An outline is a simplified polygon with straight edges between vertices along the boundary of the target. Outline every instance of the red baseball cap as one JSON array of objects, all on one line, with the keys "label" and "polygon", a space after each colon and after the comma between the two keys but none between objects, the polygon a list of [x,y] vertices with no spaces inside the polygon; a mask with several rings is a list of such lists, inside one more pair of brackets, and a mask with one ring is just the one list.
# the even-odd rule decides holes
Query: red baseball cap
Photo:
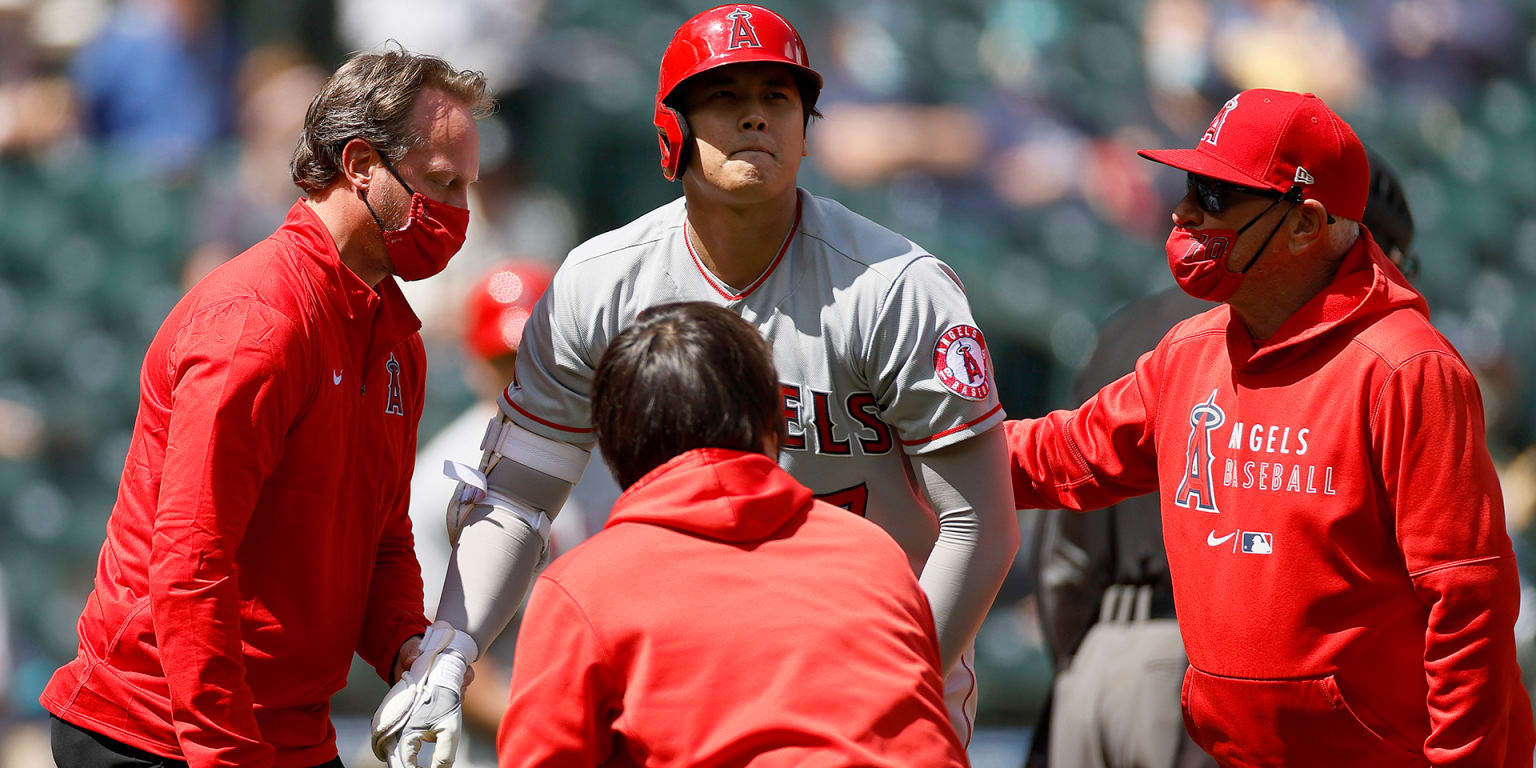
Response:
[{"label": "red baseball cap", "polygon": [[1315,95],[1267,89],[1247,89],[1224,103],[1194,149],[1140,150],[1139,156],[1193,173],[1239,185],[1285,193],[1299,186],[1302,197],[1319,200],[1330,214],[1357,221],[1362,218],[1369,192],[1370,174],[1366,151],[1353,130]]},{"label": "red baseball cap", "polygon": [[535,305],[552,281],[554,271],[539,262],[507,262],[486,273],[476,284],[468,299],[464,341],[470,350],[481,359],[491,360],[516,350],[521,339],[523,328]]}]

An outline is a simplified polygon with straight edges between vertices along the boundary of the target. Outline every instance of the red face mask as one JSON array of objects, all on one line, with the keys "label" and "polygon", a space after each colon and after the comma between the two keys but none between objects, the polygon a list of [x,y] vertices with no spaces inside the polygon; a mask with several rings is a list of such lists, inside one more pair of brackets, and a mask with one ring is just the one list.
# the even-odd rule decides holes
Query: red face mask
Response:
[{"label": "red face mask", "polygon": [[363,196],[364,201],[382,232],[387,254],[395,275],[406,281],[414,281],[427,278],[440,273],[464,244],[469,217],[468,209],[447,205],[414,192],[403,180],[381,152],[380,157],[391,174],[411,196],[410,215],[405,225],[397,230],[387,229]]},{"label": "red face mask", "polygon": [[1214,302],[1223,302],[1235,293],[1246,273],[1229,271],[1227,264],[1229,255],[1236,243],[1239,233],[1235,230],[1194,230],[1177,226],[1171,231],[1165,246],[1169,266],[1175,280],[1182,290],[1193,297]]},{"label": "red face mask", "polygon": [[1241,234],[1266,214],[1273,207],[1274,203],[1239,229],[1211,229],[1195,230],[1180,226],[1173,227],[1165,245],[1165,249],[1171,273],[1181,289],[1192,297],[1214,302],[1224,302],[1235,294],[1247,273],[1254,265],[1284,221],[1283,215],[1243,268],[1235,272],[1229,269],[1228,262]]}]

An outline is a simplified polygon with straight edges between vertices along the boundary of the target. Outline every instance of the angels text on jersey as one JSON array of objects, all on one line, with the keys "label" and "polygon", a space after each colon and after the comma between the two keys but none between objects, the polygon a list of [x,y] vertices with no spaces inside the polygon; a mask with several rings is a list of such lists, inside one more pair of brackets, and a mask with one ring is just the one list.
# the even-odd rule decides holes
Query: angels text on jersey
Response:
[{"label": "angels text on jersey", "polygon": [[[1172,500],[1177,506],[1212,513],[1220,513],[1219,499],[1222,488],[1256,489],[1260,491],[1335,496],[1334,466],[1306,461],[1314,431],[1310,426],[1235,422],[1228,427],[1228,417],[1217,402],[1217,391],[1213,390],[1208,399],[1193,406],[1189,415],[1190,431],[1185,454],[1183,475]],[[1216,475],[1217,455],[1213,449],[1224,446],[1226,450],[1221,459],[1221,475]],[[1227,440],[1213,439],[1212,433],[1224,428],[1230,428]]]},{"label": "angels text on jersey", "polygon": [[[787,434],[783,450],[809,450],[822,455],[851,455],[855,448],[865,455],[878,455],[889,453],[894,446],[894,437],[890,427],[879,418],[879,404],[871,392],[856,392],[844,397],[792,383],[780,382],[780,398]],[[802,419],[802,413],[809,413],[809,419]]]}]

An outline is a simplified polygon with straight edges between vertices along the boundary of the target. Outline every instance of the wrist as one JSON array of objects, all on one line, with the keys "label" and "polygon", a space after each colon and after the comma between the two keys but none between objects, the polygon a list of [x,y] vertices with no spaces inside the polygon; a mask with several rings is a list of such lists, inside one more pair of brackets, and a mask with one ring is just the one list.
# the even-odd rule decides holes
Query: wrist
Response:
[{"label": "wrist", "polygon": [[467,659],[457,650],[451,647],[439,653],[434,663],[428,672],[426,680],[427,684],[449,689],[457,693],[462,692],[468,664]]}]

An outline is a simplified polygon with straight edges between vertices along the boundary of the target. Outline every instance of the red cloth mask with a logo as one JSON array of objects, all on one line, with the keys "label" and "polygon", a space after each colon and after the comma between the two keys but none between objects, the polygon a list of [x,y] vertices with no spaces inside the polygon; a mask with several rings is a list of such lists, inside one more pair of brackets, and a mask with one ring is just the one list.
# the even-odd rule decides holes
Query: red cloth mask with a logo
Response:
[{"label": "red cloth mask with a logo", "polygon": [[1165,246],[1169,267],[1176,282],[1184,292],[1196,298],[1214,302],[1223,302],[1235,294],[1247,272],[1233,272],[1228,267],[1228,260],[1240,233],[1236,230],[1224,229],[1193,230],[1179,225],[1172,229]]},{"label": "red cloth mask with a logo", "polygon": [[397,173],[390,162],[381,153],[380,157],[391,174],[411,196],[410,214],[405,226],[394,230],[386,228],[363,196],[364,201],[381,229],[386,250],[395,275],[406,281],[416,281],[438,274],[461,248],[465,240],[470,213],[468,209],[452,206],[429,198],[412,190]]},{"label": "red cloth mask with a logo", "polygon": [[[1282,216],[1240,271],[1230,271],[1228,262],[1241,234],[1262,218],[1277,204],[1287,198],[1279,198],[1237,230],[1212,228],[1197,230],[1175,225],[1164,246],[1172,276],[1182,290],[1193,297],[1214,302],[1224,302],[1235,294],[1247,273],[1254,265],[1287,217]],[[1296,205],[1292,199],[1286,213]]]}]

